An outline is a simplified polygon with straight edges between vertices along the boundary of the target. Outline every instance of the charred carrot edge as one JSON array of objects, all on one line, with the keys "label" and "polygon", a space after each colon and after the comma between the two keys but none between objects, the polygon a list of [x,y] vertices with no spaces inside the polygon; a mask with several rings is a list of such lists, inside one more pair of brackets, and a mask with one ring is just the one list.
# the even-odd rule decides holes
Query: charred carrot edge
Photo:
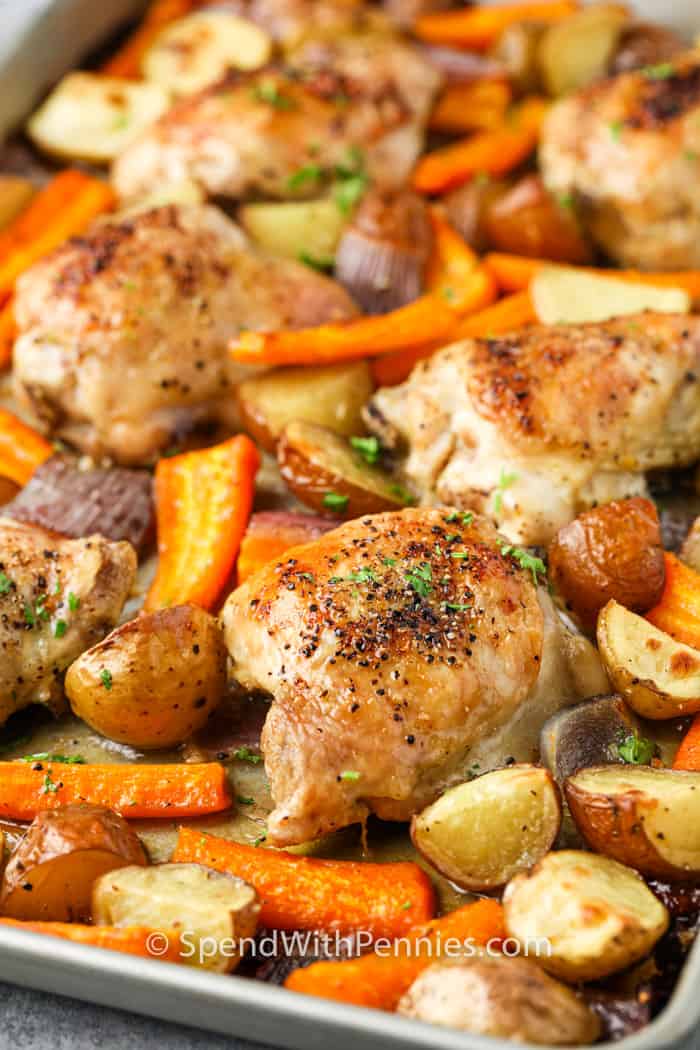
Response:
[{"label": "charred carrot edge", "polygon": [[284,983],[286,988],[307,994],[352,1004],[391,1011],[419,974],[445,952],[448,940],[453,942],[447,950],[454,952],[457,940],[466,946],[490,946],[495,950],[506,935],[502,906],[494,900],[481,900],[461,908],[422,927],[416,927],[391,951],[380,954],[371,953],[355,959],[336,962],[319,962],[292,972]]},{"label": "charred carrot edge", "polygon": [[38,467],[53,454],[53,447],[46,439],[8,410],[0,409],[0,475],[7,477],[19,485],[25,485]]},{"label": "charred carrot edge", "polygon": [[534,97],[526,100],[494,128],[480,132],[468,138],[429,153],[419,160],[413,174],[413,185],[418,192],[429,194],[440,194],[467,181],[480,173],[500,177],[519,166],[536,147],[542,121],[548,105],[544,100]]},{"label": "charred carrot edge", "polygon": [[0,309],[0,370],[5,370],[11,365],[13,348],[16,335],[16,325],[14,313],[14,306],[11,299],[4,307]]},{"label": "charred carrot edge", "polygon": [[434,130],[451,133],[466,133],[472,131],[492,128],[502,123],[507,108],[511,101],[512,91],[508,83],[504,81],[483,79],[472,83],[460,83],[448,85],[439,98],[430,116],[429,127]]},{"label": "charred carrot edge", "polygon": [[418,18],[414,25],[414,32],[422,40],[429,43],[455,46],[475,50],[486,50],[496,42],[504,30],[513,23],[531,20],[551,23],[565,19],[576,12],[580,5],[572,0],[544,0],[544,2],[514,3],[490,7],[477,6],[466,9],[428,14]]},{"label": "charred carrot edge", "polygon": [[700,771],[700,714],[694,719],[684,737],[673,762],[673,770]]},{"label": "charred carrot edge", "polygon": [[322,859],[240,844],[202,833],[192,828],[181,828],[172,861],[177,862],[194,862],[241,877],[255,887],[261,898],[260,923],[269,928],[337,931],[342,935],[367,931],[375,938],[394,938],[402,936],[418,923],[424,923],[435,914],[435,896],[431,882],[422,869],[412,862],[372,863]]},{"label": "charred carrot edge", "polygon": [[38,812],[78,802],[87,802],[106,806],[130,818],[174,818],[209,814],[228,809],[231,803],[225,769],[218,763],[76,765],[42,762],[9,761],[0,763],[0,817],[18,820],[32,820]]},{"label": "charred carrot edge", "polygon": [[700,650],[700,574],[682,562],[673,554],[665,552],[665,585],[660,601],[654,608],[647,612],[646,617],[651,623],[677,640]]},{"label": "charred carrot edge", "polygon": [[119,50],[103,65],[101,70],[104,74],[129,79],[139,79],[142,74],[141,68],[144,55],[160,33],[168,24],[188,14],[200,4],[201,0],[154,0],[140,24]]},{"label": "charred carrot edge", "polygon": [[[45,921],[23,921],[6,918],[0,918],[1,925],[69,940],[74,942],[164,961],[173,962],[181,962],[181,944],[179,931],[171,929],[157,931],[147,927],[138,927],[91,926],[82,924]],[[160,934],[159,943],[167,948],[163,953],[156,953],[148,949],[153,934]]]},{"label": "charred carrot edge", "polygon": [[246,435],[238,435],[221,444],[158,461],[155,474],[155,492],[158,547],[158,565],[155,578],[146,598],[144,608],[148,611],[189,602],[210,610],[214,606],[233,570],[252,507],[256,472],[261,461],[256,447]]},{"label": "charred carrot edge", "polygon": [[116,199],[110,187],[103,181],[80,173],[69,171],[57,177],[37,195],[12,227],[5,231],[0,249],[0,302],[4,302],[11,293],[16,279],[33,264],[69,238],[83,231],[95,217],[113,208]]}]

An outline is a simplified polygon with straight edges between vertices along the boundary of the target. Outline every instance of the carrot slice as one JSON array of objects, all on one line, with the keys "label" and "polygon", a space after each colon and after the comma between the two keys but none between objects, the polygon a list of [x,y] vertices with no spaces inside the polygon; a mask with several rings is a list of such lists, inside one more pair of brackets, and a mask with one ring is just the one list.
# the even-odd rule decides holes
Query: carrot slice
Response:
[{"label": "carrot slice", "polygon": [[578,10],[579,4],[573,0],[541,0],[541,2],[517,3],[486,7],[480,5],[463,9],[427,14],[418,18],[414,26],[414,32],[421,39],[429,43],[448,45],[483,51],[491,47],[511,24],[530,20],[551,23],[566,19]]},{"label": "carrot slice", "polygon": [[700,650],[700,574],[682,562],[673,554],[665,552],[665,583],[663,592],[659,603],[646,613],[646,617],[651,623],[677,640]]},{"label": "carrot slice", "polygon": [[13,302],[10,299],[4,308],[0,309],[0,370],[7,369],[11,364],[13,347],[17,332],[15,319]]},{"label": "carrot slice", "polygon": [[160,930],[137,926],[131,927],[95,926],[72,923],[45,921],[24,921],[7,918],[0,918],[0,924],[17,929],[66,939],[76,943],[114,950],[138,956],[172,962],[181,962],[180,932],[174,929]]},{"label": "carrot slice", "polygon": [[672,768],[677,770],[700,771],[700,715],[697,715],[686,733],[676,754]]},{"label": "carrot slice", "polygon": [[292,547],[312,541],[336,527],[336,522],[309,514],[280,511],[264,511],[252,515],[242,541],[237,563],[237,581],[239,585],[265,565],[281,556]]},{"label": "carrot slice", "polygon": [[430,116],[429,127],[435,130],[451,133],[464,133],[477,130],[492,128],[502,123],[508,106],[512,97],[512,91],[508,83],[503,81],[485,79],[469,83],[457,83],[448,85],[441,95]]},{"label": "carrot slice", "polygon": [[19,485],[24,485],[29,481],[35,470],[53,454],[54,450],[51,444],[33,429],[8,410],[0,409],[0,474],[11,479]]},{"label": "carrot slice", "polygon": [[155,474],[155,491],[158,543],[158,565],[155,578],[146,598],[144,608],[149,611],[177,604],[192,603],[208,610],[214,606],[233,570],[253,503],[255,476],[261,460],[256,447],[246,435],[238,435],[219,445],[158,461]]},{"label": "carrot slice", "polygon": [[142,60],[145,54],[162,30],[170,23],[186,15],[196,7],[201,0],[154,0],[141,23],[120,49],[102,66],[102,72],[108,75],[138,80],[142,75]]},{"label": "carrot slice", "polygon": [[418,865],[411,862],[376,863],[334,860],[294,855],[287,852],[249,846],[183,827],[171,861],[187,863],[194,862],[241,877],[257,890],[261,898],[260,924],[270,928],[288,930],[298,929],[337,932],[341,935],[366,932],[374,938],[393,938],[402,936],[418,923],[427,922],[435,913],[435,895],[429,878]]},{"label": "carrot slice", "polygon": [[77,802],[85,802],[104,805],[130,818],[172,818],[203,815],[228,809],[231,803],[225,769],[220,763],[164,764],[155,765],[125,764],[70,764],[43,762],[8,761],[0,763],[0,816],[15,820],[32,820],[38,812]]},{"label": "carrot slice", "polygon": [[40,236],[59,211],[83,189],[89,177],[77,169],[65,169],[57,174],[46,186],[34,195],[30,202],[20,213],[0,234],[0,261],[4,262],[9,252],[19,245],[24,245]]},{"label": "carrot slice", "polygon": [[394,950],[367,954],[355,959],[337,962],[320,962],[293,971],[285,981],[285,988],[308,994],[353,1004],[391,1011],[419,974],[447,950],[453,951],[459,942],[466,947],[487,946],[495,950],[506,935],[502,906],[494,900],[484,899],[460,908],[421,927],[416,927],[395,946]]},{"label": "carrot slice", "polygon": [[467,181],[478,174],[487,174],[491,176],[502,176],[520,165],[536,147],[542,122],[547,106],[544,100],[533,97],[525,101],[497,126],[427,154],[418,162],[413,175],[413,185],[420,193],[435,194],[442,193]]}]

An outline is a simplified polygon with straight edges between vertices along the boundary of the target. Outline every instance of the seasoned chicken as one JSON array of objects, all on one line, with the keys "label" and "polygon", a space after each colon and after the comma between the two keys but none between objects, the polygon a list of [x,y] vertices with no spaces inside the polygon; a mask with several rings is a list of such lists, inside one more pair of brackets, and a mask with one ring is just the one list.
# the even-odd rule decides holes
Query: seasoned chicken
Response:
[{"label": "seasoned chicken", "polygon": [[126,465],[147,462],[182,433],[203,422],[219,419],[231,411],[232,387],[244,370],[228,362],[226,339],[239,330],[305,326],[353,316],[356,310],[346,292],[335,282],[294,261],[267,258],[251,250],[240,230],[216,208],[199,205],[161,207],[121,221],[117,219],[96,223],[84,237],[73,239],[26,272],[17,283],[15,314],[19,333],[14,352],[15,387],[50,434],[61,436],[95,457],[110,456]]},{"label": "seasoned chicken", "polygon": [[700,267],[700,51],[643,70],[629,73],[586,88],[553,106],[543,128],[540,162],[546,184],[554,193],[572,196],[594,238],[610,257],[625,266],[659,271]]},{"label": "seasoned chicken", "polygon": [[342,33],[365,24],[374,15],[358,0],[213,0],[209,6],[217,10],[226,10],[250,20],[259,25],[277,42],[287,47],[293,46],[311,33],[332,35]]},{"label": "seasoned chicken", "polygon": [[255,194],[279,199],[318,195],[323,182],[339,174],[341,178],[368,177],[387,186],[400,186],[408,177],[422,146],[424,125],[441,77],[412,45],[386,35],[360,35],[306,42],[283,67],[266,69],[246,76],[234,74],[174,107],[124,151],[113,167],[113,183],[124,199],[148,193],[154,185],[191,179],[209,193],[240,199]]},{"label": "seasoned chicken", "polygon": [[403,385],[378,391],[366,409],[367,424],[389,444],[406,451],[404,474],[424,503],[448,503],[489,513],[511,539],[528,544],[544,544],[582,509],[611,499],[646,494],[645,469],[688,465],[700,458],[700,319],[681,315],[644,314],[599,324],[536,326],[494,339],[469,340],[449,346],[418,365]]},{"label": "seasoned chicken", "polygon": [[[273,698],[261,739],[275,807],[268,823],[268,838],[276,845],[296,844],[365,818],[370,811],[386,819],[406,820],[474,765],[500,765],[508,756],[531,761],[536,754],[539,728],[552,712],[583,693],[605,689],[605,680],[587,642],[567,634],[557,618],[546,591],[536,588],[532,575],[501,550],[506,544],[487,521],[447,509],[423,509],[387,513],[351,521],[309,544],[297,547],[247,580],[228,599],[223,614],[225,636],[237,680],[243,687],[267,690]],[[577,654],[578,680],[572,677],[570,656]]]},{"label": "seasoned chicken", "polygon": [[116,624],[135,577],[137,555],[127,542],[111,542],[98,535],[79,540],[70,540],[38,527],[0,518],[0,649],[2,656],[0,667],[0,725],[12,714],[33,703],[42,703],[59,713],[63,705],[63,673],[80,654],[105,636]]}]

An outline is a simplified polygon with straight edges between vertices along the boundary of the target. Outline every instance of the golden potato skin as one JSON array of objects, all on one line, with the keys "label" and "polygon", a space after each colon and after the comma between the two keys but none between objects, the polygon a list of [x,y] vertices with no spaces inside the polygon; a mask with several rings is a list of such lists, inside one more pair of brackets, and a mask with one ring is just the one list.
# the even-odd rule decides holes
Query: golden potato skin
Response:
[{"label": "golden potato skin", "polygon": [[39,813],[15,848],[5,869],[0,894],[0,911],[2,915],[23,920],[87,921],[90,917],[93,882],[102,875],[119,868],[132,865],[146,866],[148,862],[139,838],[122,817],[108,808],[87,804],[74,804]]},{"label": "golden potato skin", "polygon": [[70,667],[65,680],[65,688],[73,711],[99,733],[113,740],[143,749],[168,747],[180,743],[203,726],[222,698],[226,683],[226,651],[218,621],[207,612],[191,605],[183,605],[140,616],[116,629],[109,636],[80,656]]},{"label": "golden potato skin", "polygon": [[608,503],[585,512],[560,530],[549,547],[549,573],[554,586],[586,630],[593,631],[599,611],[611,598],[635,612],[645,612],[658,602],[664,587],[665,570],[659,520],[654,503],[640,496]]}]

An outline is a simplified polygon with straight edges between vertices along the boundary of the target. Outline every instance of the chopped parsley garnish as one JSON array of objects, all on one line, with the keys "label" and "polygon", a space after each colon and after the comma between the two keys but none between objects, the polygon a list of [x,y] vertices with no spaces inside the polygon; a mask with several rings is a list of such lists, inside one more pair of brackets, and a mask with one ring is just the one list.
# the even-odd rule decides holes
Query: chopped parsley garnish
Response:
[{"label": "chopped parsley garnish", "polygon": [[359,583],[377,583],[379,578],[373,570],[363,565],[359,570],[352,572],[346,577],[332,577],[329,582],[332,583],[346,582]]},{"label": "chopped parsley garnish", "polygon": [[255,804],[255,800],[253,798],[239,795],[238,794],[237,799],[238,804],[244,806],[250,806]]},{"label": "chopped parsley garnish", "polygon": [[406,573],[406,579],[411,589],[421,597],[426,597],[432,592],[432,568],[429,563],[425,562]]},{"label": "chopped parsley garnish", "polygon": [[469,558],[469,553],[465,551],[452,551],[449,556],[454,559],[462,560]]},{"label": "chopped parsley garnish", "polygon": [[4,595],[10,592],[14,586],[12,581],[10,579],[4,572],[0,572],[0,595]]},{"label": "chopped parsley garnish", "polygon": [[62,638],[65,634],[67,630],[68,626],[67,622],[61,619],[55,622],[54,629],[54,637],[58,639]]},{"label": "chopped parsley garnish", "polygon": [[531,572],[534,584],[537,585],[539,581],[538,576],[546,577],[546,567],[542,559],[530,553],[525,549],[502,543],[500,546],[501,555],[509,557],[518,564],[521,569]]},{"label": "chopped parsley garnish", "polygon": [[304,579],[312,583],[315,583],[315,577],[313,573],[301,571],[296,573],[296,576],[302,579]]},{"label": "chopped parsley garnish", "polygon": [[471,609],[471,604],[467,603],[462,603],[444,602],[444,607],[452,611],[467,611]]},{"label": "chopped parsley garnish", "polygon": [[665,62],[645,67],[642,72],[645,77],[652,80],[663,80],[668,79],[675,74],[675,70],[674,65],[670,62]]},{"label": "chopped parsley garnish", "polygon": [[503,504],[503,493],[517,481],[518,475],[515,473],[508,473],[502,467],[497,487],[493,497],[493,512],[497,517],[501,515]]},{"label": "chopped parsley garnish", "polygon": [[263,761],[262,756],[252,750],[246,746],[242,746],[233,752],[232,758],[247,762],[254,765],[258,765]]},{"label": "chopped parsley garnish", "polygon": [[258,101],[265,103],[278,110],[289,110],[295,108],[295,101],[281,93],[277,84],[270,80],[262,80],[253,87],[252,92],[253,97]]},{"label": "chopped parsley garnish", "polygon": [[68,597],[68,603],[70,611],[76,611],[80,606],[80,598],[73,593],[74,592],[69,592]]},{"label": "chopped parsley garnish", "polygon": [[452,523],[461,520],[462,525],[467,526],[471,525],[474,519],[474,515],[471,511],[467,512],[463,512],[453,511],[444,519],[446,523]]},{"label": "chopped parsley garnish", "polygon": [[293,190],[299,188],[310,182],[318,182],[324,177],[324,170],[318,165],[308,165],[299,169],[290,176],[287,181],[288,189]]},{"label": "chopped parsley garnish", "polygon": [[80,755],[70,756],[48,752],[41,752],[22,756],[21,761],[29,763],[40,762],[44,762],[68,764],[85,764],[85,759]]},{"label": "chopped parsley garnish", "polygon": [[112,689],[113,680],[111,672],[107,669],[103,668],[100,673],[100,681],[104,688],[108,691]]},{"label": "chopped parsley garnish", "polygon": [[56,794],[62,785],[53,781],[51,777],[51,772],[49,771],[45,775],[40,793],[43,794]]},{"label": "chopped parsley garnish", "polygon": [[612,138],[615,142],[619,142],[621,139],[624,123],[620,120],[612,122],[609,126],[610,134]]},{"label": "chopped parsley garnish", "polygon": [[401,909],[405,911],[410,910],[413,906],[413,902],[409,901],[406,902],[401,905]]},{"label": "chopped parsley garnish", "polygon": [[335,180],[333,193],[336,204],[343,214],[349,214],[365,193],[369,183],[369,179],[364,168],[364,157],[361,151],[356,147],[349,147],[346,163],[337,165],[335,169]]},{"label": "chopped parsley garnish", "polygon": [[574,199],[573,194],[567,193],[559,196],[558,201],[559,205],[563,208],[569,210],[573,209],[574,205]]},{"label": "chopped parsley garnish", "polygon": [[360,773],[356,771],[351,770],[347,770],[340,773],[340,780],[352,782],[360,780]]},{"label": "chopped parsley garnish", "polygon": [[636,733],[628,735],[625,740],[617,746],[618,753],[625,763],[643,765],[648,765],[654,756],[655,746],[651,740],[640,736]]},{"label": "chopped parsley garnish", "polygon": [[383,563],[387,566],[392,567],[396,565],[396,559],[389,557],[384,557],[383,559]]},{"label": "chopped parsley garnish", "polygon": [[412,493],[411,493],[403,486],[395,483],[391,485],[390,490],[393,495],[405,505],[410,505],[414,503],[415,499]]},{"label": "chopped parsley garnish", "polygon": [[379,439],[375,436],[364,437],[362,436],[351,436],[350,441],[351,447],[360,454],[365,461],[370,465],[376,464],[380,458],[382,449]]},{"label": "chopped parsley garnish", "polygon": [[129,126],[130,122],[130,115],[126,111],[115,116],[112,126],[112,130],[115,131],[123,130]]},{"label": "chopped parsley garnish", "polygon": [[339,494],[334,492],[327,492],[323,498],[323,506],[334,511],[343,511],[347,508],[349,500],[348,496]]},{"label": "chopped parsley garnish", "polygon": [[253,841],[253,845],[256,847],[260,846],[264,842],[265,842],[267,837],[266,834],[262,834]]},{"label": "chopped parsley garnish", "polygon": [[299,261],[319,272],[326,272],[332,270],[335,265],[335,259],[331,257],[317,257],[306,251],[302,250],[298,254]]}]

